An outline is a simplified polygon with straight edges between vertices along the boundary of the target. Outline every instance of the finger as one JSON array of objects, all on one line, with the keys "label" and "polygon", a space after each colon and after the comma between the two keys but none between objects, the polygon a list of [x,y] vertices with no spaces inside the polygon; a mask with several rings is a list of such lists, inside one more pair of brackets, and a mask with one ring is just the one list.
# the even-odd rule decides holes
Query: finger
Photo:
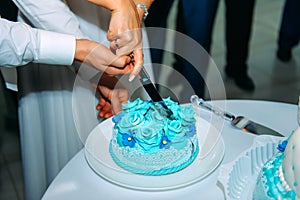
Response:
[{"label": "finger", "polygon": [[100,57],[105,61],[102,61],[108,65],[111,65],[115,67],[122,68],[123,68],[128,64],[131,62],[131,57],[128,55],[117,55],[115,54],[110,50],[106,47],[102,47],[102,45],[95,54],[94,57],[100,54]]},{"label": "finger", "polygon": [[118,39],[119,38],[117,33],[118,31],[114,29],[111,27],[110,27],[107,33],[107,37],[106,35],[108,41],[110,41],[110,42]]},{"label": "finger", "polygon": [[134,79],[139,73],[144,64],[143,53],[141,49],[138,49],[133,52],[135,62],[134,63],[134,67],[131,73],[130,74],[129,78],[129,82],[133,81]]},{"label": "finger", "polygon": [[134,48],[131,47],[129,43],[128,45],[124,46],[119,46],[119,48],[115,50],[116,55],[122,56],[123,55],[128,55],[135,50],[134,49]]},{"label": "finger", "polygon": [[110,49],[115,50],[117,50],[119,48],[119,44],[118,44],[117,40],[112,40],[114,41],[110,42]]},{"label": "finger", "polygon": [[101,119],[102,118],[108,113],[112,113],[112,111],[111,104],[107,102],[105,102],[105,104],[103,108],[101,110],[98,115]]},{"label": "finger", "polygon": [[127,46],[132,46],[129,48],[136,48],[133,45],[138,42],[133,41],[135,40],[134,39],[133,32],[131,31],[126,31],[122,33],[117,36],[117,39],[114,40],[117,42],[118,48],[121,48]]},{"label": "finger", "polygon": [[104,108],[103,106],[102,111],[104,111],[106,113],[107,112],[111,112],[112,111],[112,107],[110,103],[108,102],[106,102]]},{"label": "finger", "polygon": [[114,60],[113,58],[112,61],[110,65],[118,68],[123,68],[131,62],[131,57],[129,56],[114,56]]},{"label": "finger", "polygon": [[112,112],[110,111],[108,112],[102,111],[100,112],[98,117],[101,118],[105,118],[105,119],[110,117],[113,116]]},{"label": "finger", "polygon": [[133,41],[133,40],[129,42],[126,43],[122,40],[120,40],[119,44],[118,42],[119,48],[114,51],[116,51],[116,55],[128,55],[134,51],[140,49],[141,49],[141,47],[142,43],[137,41]]},{"label": "finger", "polygon": [[111,52],[110,51],[107,55],[106,60],[105,62],[109,63],[109,65],[105,67],[104,71],[108,74],[110,75],[114,75],[127,74],[133,69],[133,65],[131,65],[131,57],[129,56],[117,56]]},{"label": "finger", "polygon": [[121,112],[122,108],[122,104],[127,103],[129,95],[127,90],[125,89],[119,89],[117,93],[116,91],[116,95],[113,95],[112,104],[112,110],[114,114],[118,114],[117,113]]},{"label": "finger", "polygon": [[106,113],[103,117],[107,119],[108,118],[113,116],[113,113],[111,111],[110,113]]},{"label": "finger", "polygon": [[106,68],[105,72],[109,75],[113,75],[114,77],[114,75],[129,74],[133,69],[134,67],[135,66],[131,63],[127,65],[123,68],[118,68],[111,66]]},{"label": "finger", "polygon": [[101,109],[105,106],[105,102],[104,98],[100,98],[96,107],[97,110],[103,110]]},{"label": "finger", "polygon": [[102,96],[109,100],[113,99],[112,98],[112,90],[107,87],[101,85],[100,87],[99,85],[99,88],[102,94]]}]

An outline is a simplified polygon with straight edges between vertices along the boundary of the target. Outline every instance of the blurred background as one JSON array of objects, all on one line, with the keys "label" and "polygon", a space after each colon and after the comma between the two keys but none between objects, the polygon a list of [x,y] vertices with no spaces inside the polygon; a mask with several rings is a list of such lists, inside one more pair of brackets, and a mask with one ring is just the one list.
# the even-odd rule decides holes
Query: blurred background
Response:
[{"label": "blurred background", "polygon": [[[256,1],[252,33],[250,45],[248,61],[249,69],[248,71],[256,86],[254,92],[249,92],[239,89],[231,79],[226,78],[224,71],[225,57],[224,6],[224,2],[220,1],[215,22],[213,34],[213,41],[211,51],[211,56],[222,75],[225,87],[227,99],[249,99],[275,101],[294,104],[298,103],[298,97],[300,94],[300,45],[293,49],[293,57],[291,61],[287,62],[281,62],[276,56],[278,32],[281,20],[281,16],[285,0],[261,0]],[[0,176],[0,200],[19,200],[23,199],[23,190],[20,149],[18,126],[16,100],[16,94],[5,89],[2,80],[0,83]],[[168,19],[168,28],[174,29],[176,11],[176,4],[175,2]],[[169,55],[165,55],[163,60],[164,64],[172,67],[173,57]],[[214,82],[214,77],[209,70],[206,80],[210,82]],[[167,41],[166,45],[172,45],[172,37],[167,37]],[[206,92],[205,97],[209,100],[209,96]],[[167,74],[161,76],[166,78]]]}]

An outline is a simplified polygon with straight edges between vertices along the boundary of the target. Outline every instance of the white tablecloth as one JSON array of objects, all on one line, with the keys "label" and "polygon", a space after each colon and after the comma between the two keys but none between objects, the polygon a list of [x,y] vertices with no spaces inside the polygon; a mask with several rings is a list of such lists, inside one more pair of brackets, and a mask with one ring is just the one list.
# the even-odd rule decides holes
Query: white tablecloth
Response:
[{"label": "white tablecloth", "polygon": [[[85,159],[83,150],[81,150],[65,167],[54,180],[44,195],[43,200],[63,200],[67,199],[80,200],[85,199],[94,200],[142,200],[154,200],[173,200],[186,199],[190,200],[209,199],[224,199],[223,191],[220,185],[217,181],[217,177],[220,169],[218,168],[203,180],[189,186],[173,190],[156,192],[132,190],[124,188],[109,182],[99,176],[90,168]],[[297,121],[297,105],[266,101],[238,100],[229,100],[227,103],[227,111],[237,115],[242,115],[262,124],[271,127],[277,131],[287,136],[298,126]],[[227,122],[222,131],[222,136],[225,143],[225,155],[221,165],[231,161],[243,151],[251,146],[255,135],[234,128]]]}]

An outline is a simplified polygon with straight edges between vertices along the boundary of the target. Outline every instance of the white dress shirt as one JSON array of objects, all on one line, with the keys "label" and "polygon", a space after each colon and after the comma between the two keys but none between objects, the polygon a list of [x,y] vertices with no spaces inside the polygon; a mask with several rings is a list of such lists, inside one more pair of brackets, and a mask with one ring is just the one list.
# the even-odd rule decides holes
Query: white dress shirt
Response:
[{"label": "white dress shirt", "polygon": [[0,66],[17,66],[24,65],[30,62],[64,65],[69,65],[73,63],[75,52],[75,47],[76,43],[74,35],[70,35],[35,29],[26,24],[21,23],[17,22],[11,22],[4,19],[0,19],[0,47]]},{"label": "white dress shirt", "polygon": [[103,8],[87,2],[86,0],[68,0],[43,0],[39,1],[33,0],[13,0],[23,15],[22,14],[22,18],[26,21],[26,17],[34,27],[41,29],[63,33],[75,35],[76,38],[88,38],[95,41],[100,42],[104,42],[106,38],[106,33],[110,17],[110,11]]}]

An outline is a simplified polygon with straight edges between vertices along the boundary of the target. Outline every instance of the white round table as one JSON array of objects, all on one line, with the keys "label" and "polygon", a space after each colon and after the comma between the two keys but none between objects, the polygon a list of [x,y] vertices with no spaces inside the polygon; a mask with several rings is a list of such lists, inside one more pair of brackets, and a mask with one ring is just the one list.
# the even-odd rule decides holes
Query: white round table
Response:
[{"label": "white round table", "polygon": [[[191,185],[178,189],[163,191],[144,191],[129,189],[111,183],[102,178],[92,170],[86,161],[84,154],[84,150],[82,150],[74,156],[74,157],[61,171],[51,184],[44,195],[43,200],[67,200],[65,199],[80,200],[86,199],[91,200],[142,200],[161,200],[173,200],[186,199],[190,200],[209,199],[224,199],[223,189],[217,181],[217,177],[219,172],[219,167],[204,179]],[[245,116],[250,119],[266,126],[270,127],[286,136],[290,134],[292,130],[298,127],[297,118],[297,105],[267,101],[239,100],[226,100],[227,106],[226,110],[232,114]],[[234,128],[227,122],[222,131],[222,135],[225,145],[225,155],[221,165],[229,162],[236,158],[240,153],[251,146],[255,135]]]}]

